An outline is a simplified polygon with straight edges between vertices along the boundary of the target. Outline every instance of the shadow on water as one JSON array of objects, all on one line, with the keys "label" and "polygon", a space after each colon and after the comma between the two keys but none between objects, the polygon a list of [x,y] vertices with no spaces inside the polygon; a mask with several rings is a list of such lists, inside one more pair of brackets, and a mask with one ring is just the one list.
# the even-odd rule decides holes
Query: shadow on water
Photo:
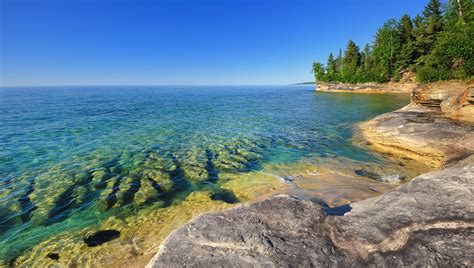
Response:
[{"label": "shadow on water", "polygon": [[30,220],[30,216],[33,211],[37,208],[35,204],[31,202],[30,195],[34,190],[35,180],[34,176],[28,180],[30,181],[30,182],[24,194],[18,200],[21,210],[21,214],[20,216],[23,223],[27,222]]},{"label": "shadow on water", "polygon": [[[95,188],[101,190],[107,187],[107,184],[109,180],[113,177],[114,173],[120,173],[121,171],[120,158],[121,160],[122,155],[119,155],[113,159],[102,166],[105,172],[104,176],[101,179],[98,183],[94,185]],[[112,168],[114,168],[116,172],[112,172]]]},{"label": "shadow on water", "polygon": [[217,157],[218,154],[214,154],[210,149],[206,149],[205,151],[206,157],[206,163],[205,170],[207,171],[208,177],[206,181],[210,182],[212,183],[217,181],[218,180],[219,172],[214,166],[213,159]]},{"label": "shadow on water", "polygon": [[106,210],[108,210],[114,206],[116,204],[117,200],[117,193],[120,189],[120,183],[123,177],[121,176],[120,175],[112,186],[112,190],[110,194],[106,197],[107,205]]},{"label": "shadow on water", "polygon": [[190,182],[186,178],[183,170],[181,164],[173,153],[169,151],[168,156],[171,160],[174,166],[174,169],[163,171],[169,174],[170,178],[173,183],[173,185],[170,191],[163,194],[160,199],[164,202],[163,207],[167,207],[171,205],[175,201],[180,201],[186,198],[190,194],[192,190],[192,186]]},{"label": "shadow on water", "polygon": [[[89,169],[83,178],[79,179],[73,184],[60,194],[55,203],[54,207],[50,210],[48,215],[48,219],[45,220],[44,225],[50,225],[59,222],[63,221],[71,215],[72,209],[77,208],[83,209],[91,204],[91,200],[92,201],[97,198],[98,194],[94,191],[92,191],[90,183],[93,177],[93,169]],[[84,196],[81,200],[77,199],[75,195],[76,191],[83,186],[87,191],[88,194]]]}]

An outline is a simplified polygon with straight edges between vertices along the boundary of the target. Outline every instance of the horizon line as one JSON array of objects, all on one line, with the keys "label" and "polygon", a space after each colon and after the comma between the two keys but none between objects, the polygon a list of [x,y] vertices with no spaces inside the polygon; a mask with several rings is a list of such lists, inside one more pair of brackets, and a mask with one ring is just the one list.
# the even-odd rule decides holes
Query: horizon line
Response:
[{"label": "horizon line", "polygon": [[294,82],[296,83],[274,84],[81,84],[73,85],[75,84],[53,85],[0,85],[0,88],[9,88],[30,87],[95,87],[104,86],[115,87],[138,86],[273,86],[296,85],[300,85],[303,83],[309,83],[307,82]]}]

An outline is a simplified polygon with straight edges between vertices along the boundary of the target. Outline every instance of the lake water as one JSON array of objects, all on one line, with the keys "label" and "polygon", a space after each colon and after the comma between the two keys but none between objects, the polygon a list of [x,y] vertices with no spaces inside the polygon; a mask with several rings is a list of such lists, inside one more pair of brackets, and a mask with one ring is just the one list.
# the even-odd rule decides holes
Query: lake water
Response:
[{"label": "lake water", "polygon": [[[165,236],[179,224],[204,211],[221,209],[250,200],[279,187],[282,182],[277,178],[303,159],[315,158],[321,163],[338,159],[383,164],[385,160],[363,148],[354,145],[351,140],[354,124],[385,112],[397,109],[408,103],[408,95],[335,94],[315,92],[312,86],[129,86],[125,87],[58,87],[0,88],[0,265],[17,264],[65,264],[69,265],[106,264],[112,258],[140,256],[156,250],[160,237]],[[95,247],[84,243],[96,230],[119,230],[120,236],[111,241]]]}]

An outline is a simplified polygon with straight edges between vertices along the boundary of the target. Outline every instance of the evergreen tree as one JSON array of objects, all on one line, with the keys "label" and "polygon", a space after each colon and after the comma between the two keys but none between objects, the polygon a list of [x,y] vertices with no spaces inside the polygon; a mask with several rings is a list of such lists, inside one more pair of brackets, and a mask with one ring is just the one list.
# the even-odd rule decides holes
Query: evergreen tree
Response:
[{"label": "evergreen tree", "polygon": [[443,29],[444,24],[441,9],[440,10],[441,5],[439,0],[430,0],[430,1],[423,11],[423,16],[421,25],[417,29],[416,38],[414,46],[416,49],[419,55],[417,62],[421,66],[425,65],[428,59],[427,58],[432,51],[435,46],[436,40],[438,35]]},{"label": "evergreen tree", "polygon": [[317,62],[314,62],[312,66],[312,71],[315,77],[316,82],[323,81],[325,81],[325,72],[324,67],[321,63]]},{"label": "evergreen tree", "polygon": [[357,73],[358,81],[359,82],[368,82],[373,81],[373,70],[374,64],[372,56],[372,52],[369,45],[370,44],[366,44],[362,53],[361,60],[361,65],[358,69],[358,75]]},{"label": "evergreen tree", "polygon": [[336,59],[336,72],[339,77],[340,75],[340,73],[342,65],[342,49],[339,49],[338,57]]},{"label": "evergreen tree", "polygon": [[370,81],[381,82],[398,79],[401,71],[407,68],[415,72],[419,82],[434,81],[448,79],[474,79],[474,0],[448,0],[446,12],[442,13],[440,0],[430,0],[421,14],[412,19],[407,15],[402,16],[399,21],[390,18],[377,32],[372,46],[366,45],[361,53],[353,41],[348,42],[344,55],[340,48],[338,56],[334,59],[332,52],[329,56],[326,71],[321,63],[313,63],[313,71],[318,81],[336,81],[353,83]]},{"label": "evergreen tree", "polygon": [[446,23],[445,30],[439,34],[432,52],[423,58],[424,65],[417,70],[417,78],[420,82],[424,82],[451,79],[473,79],[474,73],[474,5],[471,0],[449,0],[446,14]]},{"label": "evergreen tree", "polygon": [[430,32],[436,33],[440,32],[443,28],[443,23],[444,25],[441,9],[441,5],[439,0],[430,0],[423,13],[427,27],[428,27]]},{"label": "evergreen tree", "polygon": [[415,57],[414,37],[413,34],[414,29],[412,21],[408,15],[404,15],[397,24],[396,28],[400,45],[401,45],[399,53],[396,54],[395,72],[398,72],[394,75],[397,76],[400,71],[407,68],[414,63]]},{"label": "evergreen tree", "polygon": [[393,19],[391,19],[385,23],[382,28],[379,29],[376,34],[376,38],[373,49],[374,62],[376,63],[374,67],[374,80],[378,82],[385,82],[390,80],[394,72],[395,56],[400,49],[400,43],[396,28],[396,21]]},{"label": "evergreen tree", "polygon": [[328,58],[327,65],[327,72],[326,77],[327,81],[332,82],[337,80],[337,76],[336,61],[332,53],[330,53]]},{"label": "evergreen tree", "polygon": [[351,40],[349,40],[344,56],[342,64],[341,74],[343,82],[347,82],[352,83],[356,82],[357,79],[356,74],[357,69],[360,64],[361,54],[360,56],[359,47]]}]

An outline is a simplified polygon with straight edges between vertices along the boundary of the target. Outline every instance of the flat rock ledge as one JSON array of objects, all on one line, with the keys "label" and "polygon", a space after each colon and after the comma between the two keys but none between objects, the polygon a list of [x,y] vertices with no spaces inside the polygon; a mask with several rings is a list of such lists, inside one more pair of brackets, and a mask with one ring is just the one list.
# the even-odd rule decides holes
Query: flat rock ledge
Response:
[{"label": "flat rock ledge", "polygon": [[474,153],[474,123],[462,122],[448,118],[441,113],[435,108],[411,104],[399,110],[381,115],[367,122],[360,124],[361,134],[363,139],[369,141],[369,143],[375,150],[403,156],[420,161],[433,168],[448,167],[462,159],[466,158]]},{"label": "flat rock ledge", "polygon": [[412,93],[411,104],[399,110],[381,115],[369,121],[360,124],[362,138],[370,143],[376,150],[388,153],[402,155],[420,161],[433,168],[448,167],[469,156],[474,154],[474,81],[446,81],[417,86]]},{"label": "flat rock ledge", "polygon": [[352,210],[343,216],[329,216],[321,206],[314,202],[287,196],[276,196],[260,202],[247,204],[224,211],[202,215],[172,233],[162,245],[156,256],[149,262],[148,267],[181,267],[185,266],[200,267],[329,267],[379,267],[423,266],[432,267],[473,267],[474,237],[474,164],[461,167],[454,167],[421,175],[393,191],[380,196],[351,204]]}]

